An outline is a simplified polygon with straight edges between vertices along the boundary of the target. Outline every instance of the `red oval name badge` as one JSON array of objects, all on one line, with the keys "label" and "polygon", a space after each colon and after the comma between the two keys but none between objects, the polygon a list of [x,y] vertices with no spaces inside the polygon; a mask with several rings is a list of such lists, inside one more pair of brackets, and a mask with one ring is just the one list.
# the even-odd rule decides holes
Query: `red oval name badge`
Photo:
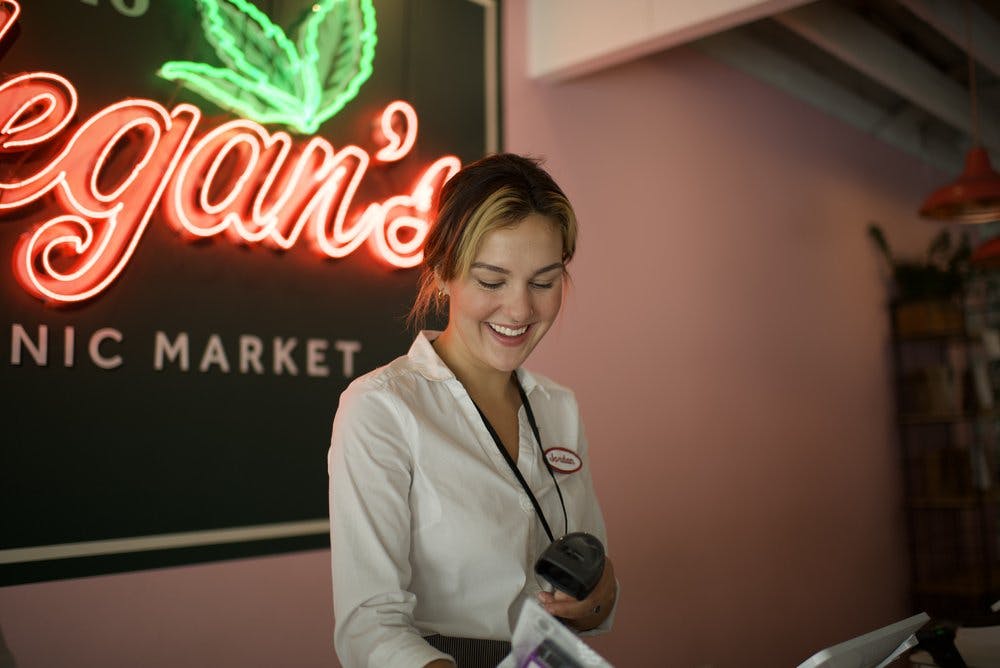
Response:
[{"label": "red oval name badge", "polygon": [[558,472],[566,474],[573,473],[582,468],[582,461],[578,455],[574,452],[565,448],[559,447],[552,447],[545,451],[546,460],[552,469]]}]

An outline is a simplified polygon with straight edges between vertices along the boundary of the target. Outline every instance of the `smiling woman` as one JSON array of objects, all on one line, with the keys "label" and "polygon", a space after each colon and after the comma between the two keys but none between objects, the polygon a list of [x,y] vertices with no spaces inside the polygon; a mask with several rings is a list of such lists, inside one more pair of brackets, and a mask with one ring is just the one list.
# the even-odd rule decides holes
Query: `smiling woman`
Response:
[{"label": "smiling woman", "polygon": [[[434,342],[434,348],[476,399],[479,394],[485,402],[492,393],[481,384],[491,382],[500,388],[509,386],[510,374],[522,364],[553,323],[560,309],[563,277],[562,239],[557,227],[547,216],[531,214],[514,226],[497,229],[485,235],[469,272],[447,281],[437,276],[438,288],[449,301],[449,326]],[[510,398],[517,404],[516,392]]]},{"label": "smiling woman", "polygon": [[524,601],[533,597],[577,632],[608,630],[618,594],[612,563],[607,558],[599,584],[582,601],[552,588],[533,571],[534,562],[558,535],[583,530],[605,542],[605,529],[592,484],[585,436],[573,392],[521,366],[559,314],[566,265],[575,252],[576,220],[566,196],[535,160],[508,154],[488,157],[466,167],[443,186],[437,216],[427,239],[420,291],[410,319],[420,325],[431,310],[447,307],[448,323],[443,333],[421,331],[407,355],[355,381],[342,395],[334,423],[329,459],[332,560],[337,653],[345,666],[495,666],[509,652],[512,632]]}]

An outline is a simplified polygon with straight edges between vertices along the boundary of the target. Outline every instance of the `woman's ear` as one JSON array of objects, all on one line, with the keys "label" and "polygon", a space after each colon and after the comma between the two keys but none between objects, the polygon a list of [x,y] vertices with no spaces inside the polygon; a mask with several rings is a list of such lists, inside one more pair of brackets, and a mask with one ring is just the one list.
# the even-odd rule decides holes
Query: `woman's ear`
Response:
[{"label": "woman's ear", "polygon": [[448,292],[447,284],[442,278],[438,271],[436,269],[434,272],[434,279],[436,290],[438,295],[442,297],[447,296]]}]

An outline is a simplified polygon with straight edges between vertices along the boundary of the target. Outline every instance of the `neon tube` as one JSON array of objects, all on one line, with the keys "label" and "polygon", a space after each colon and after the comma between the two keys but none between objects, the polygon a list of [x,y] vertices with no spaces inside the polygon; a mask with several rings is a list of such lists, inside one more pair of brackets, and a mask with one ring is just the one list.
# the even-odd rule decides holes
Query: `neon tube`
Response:
[{"label": "neon tube", "polygon": [[[198,134],[202,114],[194,105],[180,104],[171,110],[152,100],[130,99],[113,103],[71,128],[78,106],[78,92],[67,79],[47,71],[18,75],[0,84],[0,154],[46,151],[55,156],[26,174],[8,174],[0,184],[0,211],[11,213],[43,199],[51,216],[21,236],[14,250],[14,273],[25,290],[53,305],[91,300],[105,291],[126,269],[154,213],[159,210],[168,224],[188,239],[222,236],[236,243],[290,250],[304,234],[310,247],[326,258],[345,258],[367,242],[372,255],[394,268],[413,267],[421,261],[434,195],[462,166],[457,156],[443,156],[426,167],[409,191],[361,206],[354,201],[367,172],[373,165],[404,160],[416,145],[418,118],[411,105],[399,99],[386,105],[379,118],[380,135],[373,159],[367,150],[351,144],[336,149],[321,136],[298,145],[286,132],[271,132],[254,121],[239,118]],[[7,34],[21,7],[12,0],[0,0],[0,38]],[[127,147],[131,158],[122,175],[111,174],[110,155],[124,155]]]}]

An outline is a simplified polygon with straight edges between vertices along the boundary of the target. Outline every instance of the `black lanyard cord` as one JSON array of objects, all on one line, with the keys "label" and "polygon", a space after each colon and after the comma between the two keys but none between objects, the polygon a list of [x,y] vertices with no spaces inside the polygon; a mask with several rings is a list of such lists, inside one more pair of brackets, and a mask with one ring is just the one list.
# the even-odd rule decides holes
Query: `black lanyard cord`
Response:
[{"label": "black lanyard cord", "polygon": [[[504,459],[529,498],[550,542],[554,542],[555,538],[539,503],[498,434],[478,405],[473,399],[473,404],[476,408],[484,424]],[[568,534],[568,519],[562,494],[551,467],[548,462],[541,442],[540,433],[532,409],[525,393],[519,382],[516,384],[533,434],[542,457],[543,462],[555,485],[560,501],[564,517],[564,526]]]},{"label": "black lanyard cord", "polygon": [[527,418],[542,457],[542,461],[554,484],[559,498],[564,518],[564,535],[569,533],[568,524],[568,518],[562,493],[554,474],[553,468],[549,463],[542,445],[539,429],[528,398],[515,374],[515,381],[524,406]]}]

